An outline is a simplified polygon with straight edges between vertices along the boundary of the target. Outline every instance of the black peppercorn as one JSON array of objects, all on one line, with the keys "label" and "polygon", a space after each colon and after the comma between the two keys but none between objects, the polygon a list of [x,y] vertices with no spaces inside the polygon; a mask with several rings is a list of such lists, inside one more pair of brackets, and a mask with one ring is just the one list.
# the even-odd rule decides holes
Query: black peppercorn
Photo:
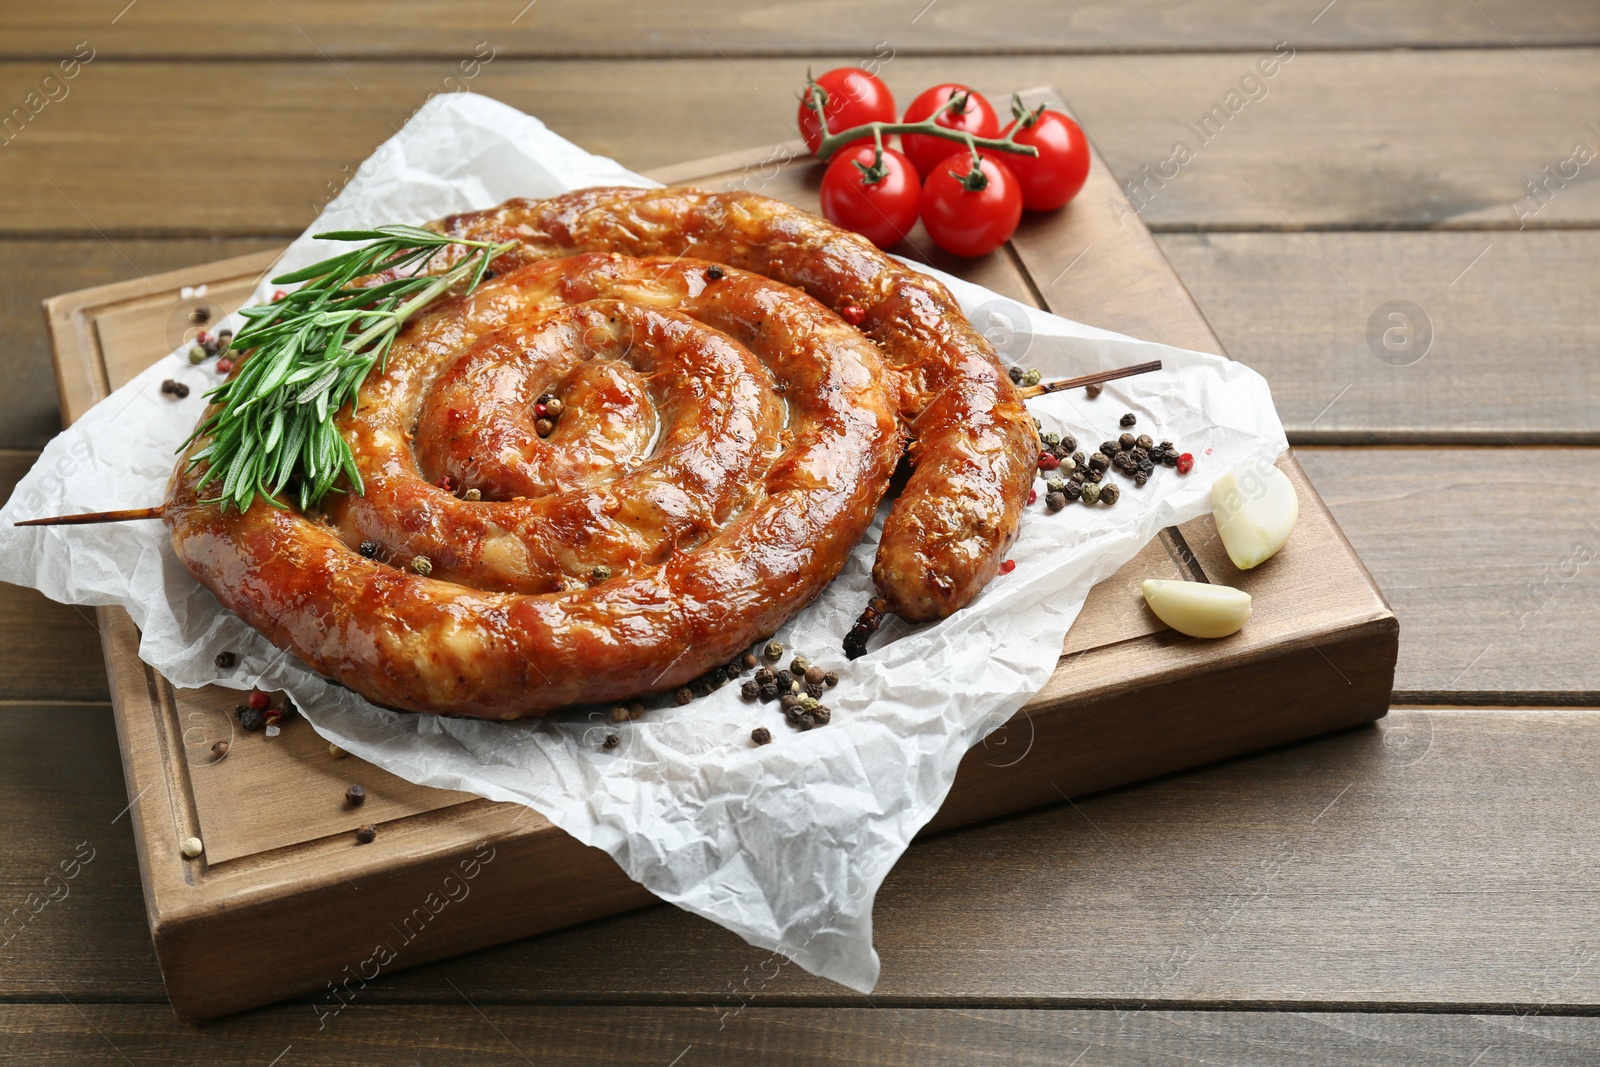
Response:
[{"label": "black peppercorn", "polygon": [[1175,467],[1177,462],[1178,457],[1177,453],[1169,449],[1163,451],[1161,462],[1168,467]]},{"label": "black peppercorn", "polygon": [[771,681],[760,686],[760,697],[762,701],[769,702],[779,698],[779,691],[777,685]]},{"label": "black peppercorn", "polygon": [[1088,466],[1090,470],[1097,471],[1105,471],[1111,464],[1110,453],[1104,452],[1097,452],[1089,457]]},{"label": "black peppercorn", "polygon": [[611,750],[616,748],[620,743],[620,739],[618,735],[614,733],[609,733],[604,739],[602,746],[605,750]]},{"label": "black peppercorn", "polygon": [[807,695],[813,698],[820,698],[824,690],[824,686],[819,682],[814,683],[806,682],[805,691]]},{"label": "black peppercorn", "polygon": [[791,692],[782,694],[779,699],[780,701],[780,708],[786,712],[799,705],[800,697],[796,694]]},{"label": "black peppercorn", "polygon": [[1154,443],[1152,438],[1147,434],[1141,434],[1136,439],[1136,446],[1147,451],[1153,447]]},{"label": "black peppercorn", "polygon": [[360,555],[366,558],[375,558],[379,550],[379,545],[373,541],[367,540],[361,542],[358,550]]},{"label": "black peppercorn", "polygon": [[760,683],[751,680],[745,682],[741,688],[741,696],[748,701],[754,701],[758,699],[760,695],[761,687]]},{"label": "black peppercorn", "polygon": [[281,707],[277,709],[280,716],[281,721],[285,723],[292,721],[299,717],[299,712],[297,707],[292,700],[285,698]]},{"label": "black peppercorn", "polygon": [[1081,468],[1085,466],[1087,462],[1086,455],[1081,451],[1074,451],[1071,457],[1076,467]]},{"label": "black peppercorn", "polygon": [[1154,462],[1147,457],[1138,461],[1136,465],[1137,473],[1141,473],[1147,476],[1154,470]]},{"label": "black peppercorn", "polygon": [[1096,399],[1103,393],[1103,385],[1098,383],[1085,386],[1085,392],[1088,399]]},{"label": "black peppercorn", "polygon": [[1023,369],[1017,366],[1013,366],[1008,369],[1008,376],[1013,384],[1020,385],[1024,375]]},{"label": "black peppercorn", "polygon": [[212,745],[211,750],[214,757],[219,760],[226,756],[231,746],[228,741],[223,740],[219,740]]},{"label": "black peppercorn", "polygon": [[767,667],[760,667],[755,671],[754,680],[758,683],[764,685],[775,681],[775,676],[773,671]]},{"label": "black peppercorn", "polygon": [[818,706],[809,713],[817,726],[826,725],[831,722],[831,710],[825,706]]},{"label": "black peppercorn", "polygon": [[830,671],[825,673],[824,678],[824,684],[829,688],[837,686],[839,679],[837,673]]},{"label": "black peppercorn", "polygon": [[1175,446],[1173,442],[1169,440],[1163,440],[1159,442],[1159,447],[1164,451],[1171,452],[1175,451]]},{"label": "black peppercorn", "polygon": [[1059,443],[1050,449],[1051,454],[1066,462],[1070,462],[1071,450],[1065,443]]},{"label": "black peppercorn", "polygon": [[1047,508],[1052,512],[1059,511],[1066,507],[1068,500],[1064,492],[1060,491],[1055,491],[1047,494],[1046,501]]},{"label": "black peppercorn", "polygon": [[705,274],[708,281],[717,281],[724,277],[724,272],[721,265],[713,264],[706,269]]},{"label": "black peppercorn", "polygon": [[791,671],[787,670],[779,670],[774,677],[780,691],[786,692],[792,690],[795,677]]},{"label": "black peppercorn", "polygon": [[1123,414],[1119,421],[1119,425],[1125,428],[1134,426],[1137,421],[1136,417],[1132,412]]},{"label": "black peppercorn", "polygon": [[765,745],[770,743],[772,739],[770,732],[766,727],[756,727],[751,734],[751,739],[755,745]]},{"label": "black peppercorn", "polygon": [[262,712],[247,705],[239,705],[234,709],[234,713],[242,728],[249,732],[256,732],[262,730],[266,724]]},{"label": "black peppercorn", "polygon": [[234,652],[229,651],[225,651],[217,654],[214,661],[216,667],[221,670],[228,670],[236,666],[237,658]]},{"label": "black peppercorn", "polygon": [[370,824],[366,824],[358,828],[355,834],[356,841],[360,844],[365,844],[370,843],[375,840],[377,833],[376,827]]},{"label": "black peppercorn", "polygon": [[1099,448],[1099,452],[1109,458],[1119,450],[1119,441],[1108,439],[1100,444]]},{"label": "black peppercorn", "polygon": [[1076,501],[1082,496],[1082,483],[1075,481],[1069,481],[1062,491],[1062,495],[1069,501]]},{"label": "black peppercorn", "polygon": [[1143,487],[1148,481],[1149,477],[1149,473],[1142,470],[1135,475],[1134,479],[1136,487]]},{"label": "black peppercorn", "polygon": [[160,390],[163,394],[170,395],[178,399],[186,398],[191,390],[187,384],[171,379],[163,380]]},{"label": "black peppercorn", "polygon": [[1120,495],[1119,487],[1114,483],[1107,483],[1101,487],[1099,496],[1101,504],[1112,505],[1116,503]]},{"label": "black peppercorn", "polygon": [[1121,450],[1129,450],[1134,447],[1137,438],[1131,433],[1123,433],[1118,440],[1118,445]]},{"label": "black peppercorn", "polygon": [[677,705],[682,706],[686,705],[692,701],[694,697],[693,691],[686,687],[680,688],[674,693],[674,700]]},{"label": "black peppercorn", "polygon": [[361,806],[366,801],[366,789],[360,784],[353,784],[346,789],[345,798],[348,803],[353,806]]},{"label": "black peppercorn", "polygon": [[1078,447],[1076,439],[1071,433],[1066,433],[1061,436],[1061,444],[1064,445],[1068,454],[1074,452]]}]

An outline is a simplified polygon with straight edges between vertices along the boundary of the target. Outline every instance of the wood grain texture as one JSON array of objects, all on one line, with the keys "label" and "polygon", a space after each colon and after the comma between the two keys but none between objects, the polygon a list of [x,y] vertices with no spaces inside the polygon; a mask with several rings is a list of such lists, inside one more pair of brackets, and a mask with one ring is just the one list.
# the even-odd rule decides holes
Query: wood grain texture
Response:
[{"label": "wood grain texture", "polygon": [[1404,702],[1593,704],[1600,701],[1600,573],[1600,479],[1593,450],[1539,447],[1504,447],[1479,449],[1299,449],[1295,451],[1401,620],[1401,641],[1395,700]]},{"label": "wood grain texture", "polygon": [[[57,604],[36,591],[0,582],[0,685],[0,701],[27,701],[106,702],[110,696],[93,609]],[[9,499],[16,482],[34,465],[37,453],[0,450],[0,499]]]},{"label": "wood grain texture", "polygon": [[872,44],[884,40],[901,54],[1019,52],[1109,53],[1151,50],[1218,50],[1269,47],[1286,38],[1306,48],[1481,46],[1560,44],[1600,41],[1600,14],[1580,0],[1533,5],[1507,0],[1480,0],[1475,7],[1436,0],[1397,7],[1374,0],[1345,0],[1329,9],[1283,0],[1247,6],[1212,0],[1175,5],[1153,0],[1091,0],[1065,5],[1033,0],[998,0],[983,4],[902,0],[868,5],[830,0],[799,6],[774,3],[728,4],[710,0],[677,0],[672,4],[632,4],[622,0],[541,0],[537,4],[472,2],[444,5],[417,0],[328,4],[296,0],[224,11],[196,0],[148,4],[121,14],[86,0],[42,6],[7,5],[0,19],[4,55],[49,58],[81,37],[92,39],[102,56],[214,58],[220,49],[239,56],[287,56],[305,59],[428,55],[452,63],[486,40],[504,54],[527,56],[626,56],[873,55]]},{"label": "wood grain texture", "polygon": [[[942,835],[909,851],[877,898],[875,939],[885,970],[871,1003],[881,1006],[1008,1004],[1047,1007],[1315,1006],[1319,1009],[1417,1007],[1558,1013],[1600,1008],[1592,885],[1600,864],[1592,830],[1600,805],[1592,767],[1600,755],[1600,716],[1593,711],[1398,710],[1378,725]],[[770,1005],[862,1005],[864,1000],[743,944],[735,935],[668,907],[656,907],[376,979],[356,1003],[606,1003],[699,1004],[701,1013]],[[126,821],[107,825],[124,802],[111,767],[111,723],[101,714],[73,711],[73,735],[98,757],[86,767],[75,747],[60,746],[57,709],[12,707],[0,714],[0,805],[27,824],[23,847],[0,858],[0,877],[14,903],[80,841],[122,838]],[[4,946],[6,998],[51,1001],[59,989],[72,999],[163,999],[124,842],[95,860],[80,878],[86,890],[46,909],[34,922],[55,924]],[[112,879],[104,900],[86,893],[94,878]],[[308,1003],[286,1010],[303,1012],[310,1034],[317,1016]]]},{"label": "wood grain texture", "polygon": [[518,1063],[641,1065],[778,1062],[796,1065],[1050,1065],[1054,1067],[1146,1067],[1218,1062],[1245,1067],[1428,1067],[1471,1062],[1536,1063],[1544,1067],[1591,1065],[1600,1041],[1600,1020],[1546,1015],[1477,1016],[1404,1014],[875,1008],[869,1005],[827,1009],[749,1007],[722,1024],[720,1014],[698,1007],[549,1008],[462,1001],[449,1004],[411,1006],[398,1019],[394,1010],[356,1003],[320,1029],[303,1006],[280,1006],[199,1028],[179,1023],[161,1006],[52,1003],[0,1006],[0,1039],[20,1061],[41,1067],[125,1067],[125,1063],[188,1062],[266,1065],[278,1056],[283,1064],[336,1065],[393,1061],[478,1065]]},{"label": "wood grain texture", "polygon": [[[883,73],[903,98],[934,81],[958,77],[998,96],[1033,84],[1059,86],[1121,181],[1144,181],[1142,218],[1156,228],[1427,227],[1517,226],[1510,204],[1526,195],[1522,183],[1570,156],[1576,143],[1600,144],[1592,123],[1600,97],[1600,52],[1577,48],[1480,51],[1301,53],[1260,86],[1265,95],[1239,109],[1204,145],[1189,129],[1256,70],[1257,54],[897,59]],[[97,62],[81,70],[67,99],[46,106],[0,154],[0,231],[11,234],[295,234],[366,159],[442,82],[438,62],[339,62]],[[790,139],[803,59],[530,61],[505,58],[484,67],[470,87],[528,111],[580,145],[640,169]],[[1593,163],[1527,222],[1530,226],[1591,225],[1600,214],[1600,184],[1587,179]],[[0,100],[23,100],[42,73],[32,62],[0,63]],[[1182,139],[1196,155],[1169,180],[1149,179]],[[252,136],[232,137],[226,131],[248,119]],[[1124,217],[1105,201],[1082,207]],[[1495,151],[1481,149],[1485,129],[1494,131]],[[199,148],[213,140],[226,141],[226,151]],[[673,106],[660,106],[667,86]]]},{"label": "wood grain texture", "polygon": [[[1160,243],[1233,356],[1266,375],[1291,442],[1298,444],[1423,443],[1600,443],[1600,363],[1600,319],[1587,310],[1600,281],[1600,234],[1591,230],[1499,233],[1368,233],[1163,235]],[[1390,336],[1396,348],[1384,347],[1382,334],[1398,324],[1387,315],[1398,310],[1416,320],[1415,332]],[[1407,301],[1422,312],[1388,307],[1391,301]]]}]

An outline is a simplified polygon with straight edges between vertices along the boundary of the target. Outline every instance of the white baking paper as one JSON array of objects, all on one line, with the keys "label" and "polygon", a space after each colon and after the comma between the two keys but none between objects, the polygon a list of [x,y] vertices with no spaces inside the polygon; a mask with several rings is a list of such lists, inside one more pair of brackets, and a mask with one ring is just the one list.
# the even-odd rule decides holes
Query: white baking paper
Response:
[{"label": "white baking paper", "polygon": [[[1067,632],[1092,585],[1115,571],[1162,529],[1206,512],[1210,481],[1227,470],[1277,457],[1287,445],[1265,380],[1236,362],[1128,338],[1032,310],[986,290],[940,276],[1005,357],[1057,378],[1160,358],[1163,371],[1113,383],[1092,403],[1078,390],[1031,403],[1045,430],[1075,434],[1085,452],[1120,432],[1118,416],[1132,410],[1142,431],[1176,441],[1197,460],[1189,477],[1160,467],[1143,490],[1128,485],[1114,508],[1075,505],[1051,515],[1040,501],[1025,513],[1011,573],[997,578],[974,604],[938,624],[915,628],[892,622],[871,655],[849,664],[837,650],[870,592],[870,567],[881,522],[857,549],[839,578],[776,637],[840,673],[840,685],[826,694],[833,725],[802,734],[787,727],[775,706],[744,703],[735,684],[684,707],[660,707],[640,720],[614,725],[600,711],[506,724],[389,712],[323,680],[228,613],[177,561],[160,522],[16,530],[15,519],[159,504],[180,443],[199,417],[216,372],[169,355],[101,403],[50,443],[0,513],[0,579],[34,587],[60,602],[124,606],[142,630],[141,657],[180,687],[217,683],[289,692],[321,736],[408,780],[530,806],[581,841],[603,849],[648,890],[818,974],[865,993],[880,973],[871,935],[872,901],[885,875],[942,803],[964,752],[1017,711],[1053,672]],[[588,154],[518,111],[480,95],[437,96],[373,156],[307,232],[426,220],[520,196],[545,196],[593,184],[652,184],[609,160]],[[327,256],[339,247],[301,237],[285,254],[284,269]],[[166,377],[188,383],[192,393],[180,402],[160,394]],[[235,670],[217,671],[213,658],[225,649],[239,654]],[[756,748],[749,732],[767,725],[774,742]]]}]

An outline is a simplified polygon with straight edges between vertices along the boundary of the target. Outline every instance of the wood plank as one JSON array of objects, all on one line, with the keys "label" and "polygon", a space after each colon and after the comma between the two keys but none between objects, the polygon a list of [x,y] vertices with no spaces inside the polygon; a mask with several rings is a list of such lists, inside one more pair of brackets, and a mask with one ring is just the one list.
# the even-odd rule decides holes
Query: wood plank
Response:
[{"label": "wood plank", "polygon": [[225,11],[196,0],[172,0],[127,11],[109,28],[106,10],[88,0],[71,0],[44,8],[7,4],[0,18],[4,55],[50,57],[87,34],[103,57],[215,57],[222,41],[229,55],[340,59],[397,55],[438,57],[441,77],[485,40],[502,55],[550,57],[591,56],[719,56],[843,54],[873,56],[872,42],[885,41],[900,54],[991,52],[1112,53],[1122,51],[1269,48],[1285,38],[1304,48],[1556,45],[1600,41],[1600,13],[1581,0],[1559,0],[1534,6],[1509,0],[1478,0],[1477,7],[1440,1],[1395,6],[1376,0],[1345,0],[1319,15],[1320,6],[1281,0],[1241,6],[1221,0],[1202,0],[1177,6],[1153,0],[1087,0],[1067,6],[1036,0],[996,0],[980,5],[905,0],[873,5],[827,0],[802,6],[681,0],[669,5],[639,5],[620,0],[542,0],[535,7],[476,0],[443,8],[422,2],[325,4],[302,0]]},{"label": "wood plank", "polygon": [[0,1036],[18,1060],[40,1067],[123,1067],[130,1062],[191,1062],[340,1064],[412,1060],[467,1065],[519,1063],[640,1065],[771,1062],[799,1065],[1016,1064],[1147,1067],[1154,1064],[1226,1063],[1246,1067],[1423,1067],[1444,1063],[1537,1063],[1546,1067],[1591,1065],[1600,1036],[1600,1020],[1541,1014],[1491,1016],[1337,1013],[882,1008],[868,1003],[827,1009],[750,1007],[729,1018],[703,1007],[532,1007],[457,1000],[452,1004],[409,1006],[402,1012],[356,1002],[320,1029],[303,1005],[283,1005],[197,1028],[180,1023],[161,1005],[43,1003],[0,1006]]},{"label": "wood plank", "polygon": [[[1166,235],[1159,240],[1230,353],[1267,376],[1291,441],[1298,444],[1393,443],[1600,443],[1600,368],[1594,357],[1600,345],[1600,320],[1584,312],[1600,282],[1600,234],[1592,230],[1500,233],[1367,233]],[[1392,335],[1393,351],[1382,343],[1393,301],[1407,301],[1422,312],[1400,310],[1418,323],[1410,336]]]},{"label": "wood plank", "polygon": [[1592,449],[1510,448],[1487,449],[1299,449],[1295,451],[1402,622],[1395,700],[1402,702],[1593,704],[1600,701],[1600,663],[1593,654],[1600,641],[1600,480]]},{"label": "wood plank", "polygon": [[[1197,122],[1255,69],[1255,54],[897,59],[884,74],[902,97],[935,80],[960,77],[989,92],[1049,83],[1059,85],[1120,179],[1145,181],[1143,218],[1157,228],[1416,227],[1516,227],[1510,203],[1526,195],[1523,183],[1600,136],[1589,128],[1600,96],[1600,57],[1594,49],[1301,53],[1263,84],[1268,94],[1232,117],[1176,176],[1158,188],[1142,167],[1158,168],[1179,139],[1198,144],[1185,122]],[[346,178],[440,83],[437,62],[340,62],[157,62],[92,64],[81,72],[68,99],[44,109],[0,155],[0,215],[9,234],[296,234]],[[793,89],[804,70],[801,60],[496,60],[471,86],[522,107],[584,146],[640,169],[793,137]],[[1528,225],[1591,225],[1600,215],[1600,182],[1571,181]],[[22,99],[40,77],[36,63],[0,63],[0,100]],[[226,137],[227,150],[212,149],[197,131],[214,122],[250,121],[251,137]],[[1484,129],[1494,130],[1495,151],[1481,150]],[[662,107],[662,85],[672,85],[672,107]],[[1104,202],[1083,208],[1123,215]]]},{"label": "wood plank", "polygon": [[[1600,716],[1591,711],[1399,709],[1378,725],[934,837],[908,852],[877,897],[876,942],[885,967],[874,1005],[989,1004],[1166,1008],[1232,1006],[1570,1012],[1600,1007],[1600,969],[1594,968],[1593,826],[1600,815],[1600,787],[1591,770],[1600,753]],[[860,1000],[744,944],[734,935],[669,907],[656,907],[376,979],[361,995],[361,1003],[435,1002],[672,1003],[739,1005],[735,995],[747,978],[763,1004],[840,1005]],[[87,836],[99,841],[121,801],[107,759],[111,725],[101,716],[74,711],[73,746],[61,745],[57,710],[13,707],[0,714],[0,810],[19,813],[31,843],[0,856],[0,882],[16,894]],[[76,896],[56,906],[50,936],[20,936],[3,948],[6,999],[54,1000],[57,986],[72,999],[162,998],[127,851],[97,858],[83,878],[116,876],[116,899],[78,914]],[[84,774],[82,744],[102,753]],[[315,1012],[302,1003],[309,1030],[315,1032]]]},{"label": "wood plank", "polygon": [[[283,245],[282,240],[245,238],[160,240],[119,239],[113,243],[91,232],[85,239],[0,240],[0,275],[7,283],[0,287],[0,337],[6,338],[5,358],[0,360],[0,449],[39,449],[59,430],[61,426],[47,336],[42,324],[40,305],[46,297],[68,290],[126,280],[193,264]],[[189,324],[185,315],[171,325],[182,339],[181,327]]]},{"label": "wood plank", "polygon": [[[0,701],[109,701],[109,691],[93,609],[57,604],[34,590],[0,582],[0,682]],[[34,452],[0,451],[0,499],[8,499],[18,479],[30,469],[37,456]]]}]

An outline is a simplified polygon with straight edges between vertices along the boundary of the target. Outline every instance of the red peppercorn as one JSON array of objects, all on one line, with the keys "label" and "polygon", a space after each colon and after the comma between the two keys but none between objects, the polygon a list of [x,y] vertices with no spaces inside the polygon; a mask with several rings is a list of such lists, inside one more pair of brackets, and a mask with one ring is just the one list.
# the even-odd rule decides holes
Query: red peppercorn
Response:
[{"label": "red peppercorn", "polygon": [[1192,470],[1194,463],[1194,457],[1189,453],[1183,453],[1178,458],[1176,464],[1176,469],[1179,474],[1187,474]]},{"label": "red peppercorn", "polygon": [[194,342],[203,346],[209,343],[211,339],[208,331],[201,329],[197,334]]},{"label": "red peppercorn", "polygon": [[1050,452],[1041,452],[1037,461],[1038,468],[1045,471],[1052,471],[1058,469],[1060,465],[1060,459]]},{"label": "red peppercorn", "polygon": [[285,290],[279,289],[273,292],[271,299],[272,302],[277,302],[285,299],[288,294]]},{"label": "red peppercorn", "polygon": [[250,707],[256,710],[263,710],[267,708],[269,704],[269,697],[265,692],[258,690],[253,690],[249,695],[248,702]]},{"label": "red peppercorn", "polygon": [[448,475],[443,475],[435,482],[435,486],[447,492],[452,492],[455,487],[453,481]]},{"label": "red peppercorn", "polygon": [[1000,566],[999,570],[1001,574],[1008,574],[1015,570],[1016,564],[1014,560],[1006,559]]},{"label": "red peppercorn", "polygon": [[216,363],[215,368],[218,373],[223,375],[230,374],[234,368],[234,361],[228,358],[221,358]]},{"label": "red peppercorn", "polygon": [[1030,489],[1026,504],[1031,505],[1035,503],[1037,499],[1037,489]]},{"label": "red peppercorn", "polygon": [[852,303],[844,306],[840,311],[840,316],[848,323],[852,325],[858,325],[864,320],[865,314],[864,310],[858,305]]},{"label": "red peppercorn", "polygon": [[540,402],[535,404],[535,413],[537,417],[542,418],[548,415],[548,406],[544,403]]}]

